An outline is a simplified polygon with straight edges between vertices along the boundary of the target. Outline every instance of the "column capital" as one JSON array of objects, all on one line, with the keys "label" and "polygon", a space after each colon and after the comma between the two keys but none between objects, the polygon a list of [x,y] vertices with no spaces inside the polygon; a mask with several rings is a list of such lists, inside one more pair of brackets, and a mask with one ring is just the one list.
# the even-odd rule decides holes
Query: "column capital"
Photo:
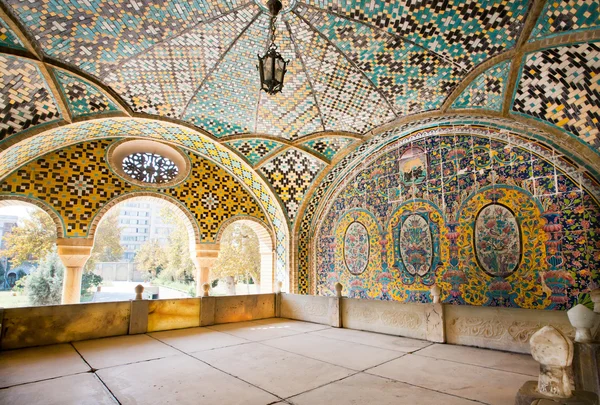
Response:
[{"label": "column capital", "polygon": [[215,243],[213,244],[196,244],[196,261],[199,267],[211,267],[217,259],[219,254],[220,248],[220,243]]},{"label": "column capital", "polygon": [[57,252],[63,263],[66,267],[83,267],[83,266],[91,254],[93,246],[93,239],[81,238],[57,238]]}]

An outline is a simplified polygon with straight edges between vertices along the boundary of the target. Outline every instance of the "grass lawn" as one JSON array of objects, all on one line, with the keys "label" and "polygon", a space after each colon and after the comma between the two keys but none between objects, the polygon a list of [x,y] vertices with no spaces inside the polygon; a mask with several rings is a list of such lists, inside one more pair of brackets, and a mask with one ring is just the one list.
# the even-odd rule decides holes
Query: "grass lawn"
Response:
[{"label": "grass lawn", "polygon": [[30,306],[27,296],[18,294],[14,297],[12,291],[0,291],[0,307],[8,308],[21,307]]}]

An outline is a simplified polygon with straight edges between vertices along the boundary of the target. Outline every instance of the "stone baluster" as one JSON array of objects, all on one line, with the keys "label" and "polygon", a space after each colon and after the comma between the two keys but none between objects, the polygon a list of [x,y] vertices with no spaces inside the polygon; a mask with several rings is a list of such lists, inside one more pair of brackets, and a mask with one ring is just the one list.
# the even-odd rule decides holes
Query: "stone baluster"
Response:
[{"label": "stone baluster", "polygon": [[598,288],[591,291],[590,294],[591,299],[594,304],[594,309],[593,309],[595,313],[600,313],[600,288]]},{"label": "stone baluster", "polygon": [[575,342],[585,343],[589,343],[593,341],[591,329],[595,326],[596,319],[598,315],[593,311],[582,304],[579,304],[567,311],[567,314],[571,325],[576,329]]},{"label": "stone baluster", "polygon": [[433,304],[437,304],[440,303],[441,291],[440,287],[436,284],[435,284],[430,288],[430,292],[432,299]]},{"label": "stone baluster", "polygon": [[203,297],[209,297],[210,284],[208,283],[204,283],[202,286],[203,291],[202,296]]},{"label": "stone baluster", "polygon": [[342,284],[338,282],[338,283],[335,284],[336,297],[339,298],[343,297],[342,296],[342,292],[343,288]]},{"label": "stone baluster", "polygon": [[196,267],[196,296],[201,297],[203,294],[203,285],[209,282],[210,275],[210,271],[219,256],[220,244],[217,243],[213,244],[196,244],[196,254],[193,261]]}]

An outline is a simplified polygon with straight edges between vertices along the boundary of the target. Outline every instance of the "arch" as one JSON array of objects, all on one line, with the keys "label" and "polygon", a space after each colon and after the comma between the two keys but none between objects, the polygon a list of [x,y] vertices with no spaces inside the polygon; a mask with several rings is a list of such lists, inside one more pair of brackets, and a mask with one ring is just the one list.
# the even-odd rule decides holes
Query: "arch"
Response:
[{"label": "arch", "polygon": [[63,220],[56,210],[55,210],[45,202],[31,197],[16,195],[0,195],[0,207],[15,206],[13,205],[29,206],[39,208],[49,215],[56,227],[57,238],[65,237],[65,228]]},{"label": "arch", "polygon": [[182,125],[159,120],[142,118],[119,118],[114,117],[95,119],[83,122],[79,122],[48,130],[40,134],[23,139],[0,153],[0,180],[15,170],[47,153],[84,141],[111,138],[128,138],[153,139],[185,148],[213,162],[233,176],[255,199],[267,216],[275,231],[277,279],[283,281],[286,288],[289,282],[289,233],[288,224],[283,209],[271,187],[260,175],[226,146],[220,144],[201,132]]},{"label": "arch", "polygon": [[274,291],[275,273],[275,244],[273,235],[265,223],[253,217],[247,216],[235,216],[223,222],[220,227],[216,237],[217,244],[221,242],[221,238],[225,230],[232,224],[238,222],[251,228],[257,235],[259,242],[259,251],[261,258],[260,281],[260,293],[269,293]]}]

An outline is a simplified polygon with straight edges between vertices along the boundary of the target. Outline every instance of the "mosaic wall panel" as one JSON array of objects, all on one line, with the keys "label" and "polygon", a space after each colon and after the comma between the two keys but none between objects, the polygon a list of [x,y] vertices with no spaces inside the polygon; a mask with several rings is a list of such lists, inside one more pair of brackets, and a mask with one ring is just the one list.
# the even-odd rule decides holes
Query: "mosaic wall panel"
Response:
[{"label": "mosaic wall panel", "polygon": [[[56,210],[65,224],[66,237],[77,237],[86,236],[94,216],[112,199],[127,193],[156,190],[137,186],[124,181],[113,173],[105,159],[106,149],[111,142],[110,139],[77,144],[46,155],[23,167],[5,179],[0,186],[0,195],[17,195],[31,197],[45,202]],[[213,243],[220,226],[224,221],[236,215],[249,215],[265,221],[266,217],[252,196],[229,174],[215,164],[192,153],[188,153],[191,163],[191,173],[183,183],[171,188],[157,189],[157,193],[170,196],[179,201],[190,211],[198,223],[201,234],[201,241]]]},{"label": "mosaic wall panel", "polygon": [[513,111],[533,117],[556,126],[574,135],[600,153],[600,98],[597,90],[600,85],[600,42],[594,42],[548,49],[526,55],[513,102]]},{"label": "mosaic wall panel", "polygon": [[156,45],[145,52],[128,60],[117,69],[106,76],[105,82],[124,98],[134,111],[174,118],[180,118],[186,104],[194,95],[203,80],[218,62],[234,40],[252,20],[258,11],[258,6],[251,5],[228,15],[199,25],[176,37]]},{"label": "mosaic wall panel", "polygon": [[47,55],[76,66],[97,77],[104,76],[121,63],[167,38],[175,35],[205,20],[216,17],[248,2],[243,0],[165,0],[157,1],[143,0],[139,1],[71,0],[6,0],[5,2],[38,42]]},{"label": "mosaic wall panel", "polygon": [[[575,174],[567,175],[558,165],[516,144],[488,137],[466,135],[433,135],[404,144],[400,142],[393,143],[355,168],[328,201],[315,235],[313,259],[315,263],[317,290],[321,295],[333,295],[335,282],[341,282],[351,297],[408,302],[429,302],[429,287],[434,283],[441,285],[443,302],[457,304],[563,310],[572,306],[580,292],[585,292],[600,282],[600,206],[595,198],[582,187]],[[353,274],[344,260],[344,242],[339,236],[354,219],[356,210],[371,217],[379,231],[378,239],[388,241],[375,245],[381,261],[375,271]],[[424,158],[419,160],[416,153],[405,154],[418,149]]]},{"label": "mosaic wall panel", "polygon": [[27,129],[40,125],[54,122],[60,119],[60,113],[55,100],[42,75],[37,66],[22,58],[0,55],[0,110],[2,114],[0,122],[0,141]]},{"label": "mosaic wall panel", "polygon": [[548,0],[530,36],[530,42],[546,37],[557,35],[562,33],[573,32],[590,29],[594,29],[600,27],[600,5],[597,0]]},{"label": "mosaic wall panel", "polygon": [[291,221],[295,219],[299,207],[306,193],[315,178],[325,165],[313,157],[294,149],[290,149],[270,160],[260,167],[260,170],[269,181],[283,203]]},{"label": "mosaic wall panel", "polygon": [[86,116],[120,110],[110,98],[94,85],[67,72],[55,69],[53,72],[59,83],[60,88],[67,100],[69,109],[74,117]]},{"label": "mosaic wall panel", "polygon": [[320,31],[366,74],[392,104],[395,111],[404,115],[438,108],[446,97],[464,76],[467,73],[432,53],[381,30],[312,9],[305,8],[303,15],[311,25]]},{"label": "mosaic wall panel", "polygon": [[24,50],[25,48],[23,44],[18,37],[3,20],[0,19],[0,45],[16,49]]},{"label": "mosaic wall panel", "polygon": [[235,43],[232,48],[219,63],[212,75],[204,82],[183,113],[182,118],[218,137],[240,133],[254,132],[256,123],[256,111],[259,94],[259,83],[256,67],[258,54],[264,53],[267,47],[269,19],[265,14],[261,14],[239,38]]},{"label": "mosaic wall panel", "polygon": [[[432,135],[463,133],[471,133],[503,140],[509,139],[511,143],[519,145],[526,149],[535,151],[546,159],[553,160],[557,163],[561,162],[561,170],[570,173],[580,172],[582,176],[578,179],[587,190],[591,190],[596,199],[600,201],[600,186],[595,179],[600,178],[600,174],[587,167],[591,171],[581,170],[586,167],[584,162],[578,162],[584,166],[577,167],[571,162],[564,162],[563,158],[557,160],[555,153],[569,153],[563,150],[556,152],[528,139],[537,139],[543,142],[548,142],[547,135],[542,131],[528,125],[521,124],[515,129],[514,122],[504,119],[492,119],[485,117],[459,115],[452,118],[428,118],[416,121],[412,121],[380,134],[362,143],[342,159],[328,171],[321,181],[312,191],[299,225],[297,240],[298,249],[297,260],[297,272],[295,276],[295,288],[299,293],[306,294],[313,292],[314,283],[311,279],[310,266],[315,264],[309,263],[310,251],[310,241],[314,232],[314,227],[321,212],[322,203],[333,197],[329,193],[337,188],[339,183],[343,181],[348,171],[358,165],[384,145],[399,139],[408,142],[414,139],[419,139]],[[521,134],[526,135],[525,140]]]},{"label": "mosaic wall panel", "polygon": [[393,112],[371,84],[338,50],[335,46],[331,45],[302,20],[294,15],[290,14],[286,17],[295,36],[295,40],[311,79],[325,124],[325,129],[362,133],[374,127],[382,124],[394,118]]},{"label": "mosaic wall panel", "polygon": [[302,143],[302,145],[330,160],[332,160],[339,151],[345,148],[356,140],[352,138],[340,137],[330,137],[328,138],[321,138],[315,139]]},{"label": "mosaic wall panel", "polygon": [[484,108],[501,112],[503,103],[505,89],[510,69],[510,61],[504,61],[494,66],[477,76],[459,96],[452,104],[452,108]]},{"label": "mosaic wall panel", "polygon": [[252,139],[245,139],[228,142],[226,144],[234,148],[246,157],[247,160],[254,166],[265,157],[275,151],[284,146],[284,144],[272,140]]},{"label": "mosaic wall panel", "polygon": [[225,147],[194,131],[171,123],[130,118],[125,119],[111,118],[84,122],[48,131],[42,135],[29,138],[13,146],[7,151],[0,153],[0,180],[10,173],[31,160],[35,159],[48,152],[75,143],[103,138],[121,137],[125,134],[130,137],[139,137],[171,142],[191,149],[200,155],[210,159],[233,175],[240,183],[244,184],[257,201],[261,204],[275,229],[277,258],[276,263],[278,280],[287,280],[288,231],[285,216],[279,203],[259,176],[245,163]]},{"label": "mosaic wall panel", "polygon": [[260,92],[257,121],[256,132],[280,136],[292,140],[305,135],[324,130],[323,123],[313,90],[307,77],[302,61],[297,55],[297,50],[294,45],[290,33],[284,21],[280,19],[277,23],[276,43],[282,56],[288,62],[283,91],[274,95],[269,95],[264,92]]},{"label": "mosaic wall panel", "polygon": [[529,2],[518,0],[461,0],[416,2],[411,0],[391,1],[378,0],[372,1],[318,0],[305,0],[305,4],[379,27],[450,59],[466,68],[471,68],[489,57],[514,46],[523,25]]}]

